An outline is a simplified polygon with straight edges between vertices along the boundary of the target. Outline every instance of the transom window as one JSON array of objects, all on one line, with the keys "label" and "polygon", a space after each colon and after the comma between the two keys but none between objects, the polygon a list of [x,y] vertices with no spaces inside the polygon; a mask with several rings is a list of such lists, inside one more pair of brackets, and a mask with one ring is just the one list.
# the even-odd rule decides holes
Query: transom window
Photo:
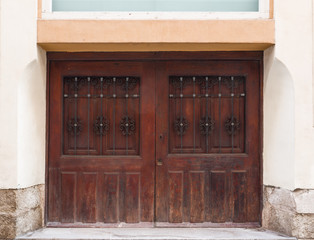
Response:
[{"label": "transom window", "polygon": [[52,11],[123,11],[132,12],[143,11],[147,12],[162,11],[176,11],[201,12],[205,11],[212,12],[259,12],[259,0],[52,0]]},{"label": "transom window", "polygon": [[269,0],[42,0],[42,19],[93,19],[126,20],[130,19],[143,20],[147,19],[152,20],[195,20],[218,19],[246,19],[269,18]]}]

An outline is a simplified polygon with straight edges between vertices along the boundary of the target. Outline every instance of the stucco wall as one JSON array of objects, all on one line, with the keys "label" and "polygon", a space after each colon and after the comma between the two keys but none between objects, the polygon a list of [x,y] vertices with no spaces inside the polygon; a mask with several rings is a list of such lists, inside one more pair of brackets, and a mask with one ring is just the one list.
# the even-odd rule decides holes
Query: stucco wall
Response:
[{"label": "stucco wall", "polygon": [[34,185],[44,183],[45,151],[45,75],[46,69],[45,56],[45,52],[37,47],[36,28],[37,0],[1,0],[0,5],[0,113],[0,188],[23,188]]},{"label": "stucco wall", "polygon": [[305,188],[305,189],[314,188],[314,131],[313,126],[312,83],[313,79],[312,72],[312,34],[313,30],[312,21],[312,0],[306,0],[299,1],[289,0],[277,0],[274,7],[276,34],[276,43],[275,47],[265,51],[264,119],[264,184],[288,189]]},{"label": "stucco wall", "polygon": [[15,187],[17,184],[17,146],[16,142],[17,128],[17,117],[16,119],[17,111],[16,107],[17,101],[17,95],[15,81],[7,81],[4,79],[13,79],[17,76],[15,71],[12,72],[7,69],[11,66],[10,59],[6,59],[6,56],[10,56],[8,48],[10,45],[10,39],[8,34],[5,34],[10,31],[10,26],[8,26],[7,21],[10,15],[6,10],[9,1],[0,1],[0,66],[0,133],[1,131],[0,140],[0,187],[4,188],[7,187]]}]

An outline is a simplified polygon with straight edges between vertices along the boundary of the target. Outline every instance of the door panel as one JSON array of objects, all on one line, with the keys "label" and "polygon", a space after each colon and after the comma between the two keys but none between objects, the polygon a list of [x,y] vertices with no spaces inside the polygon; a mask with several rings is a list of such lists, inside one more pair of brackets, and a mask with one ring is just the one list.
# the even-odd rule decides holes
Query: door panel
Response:
[{"label": "door panel", "polygon": [[155,88],[154,67],[151,63],[135,62],[72,62],[52,62],[50,68],[50,77],[49,166],[48,213],[48,225],[66,224],[73,226],[81,224],[108,224],[153,222],[154,198],[154,169],[155,147],[154,137],[155,121]]},{"label": "door panel", "polygon": [[157,75],[156,146],[157,165],[156,170],[156,215],[157,225],[164,227],[166,222],[175,224],[194,223],[202,224],[231,222],[236,223],[259,222],[260,207],[259,202],[259,133],[259,67],[258,62],[249,61],[167,61],[158,64]]}]

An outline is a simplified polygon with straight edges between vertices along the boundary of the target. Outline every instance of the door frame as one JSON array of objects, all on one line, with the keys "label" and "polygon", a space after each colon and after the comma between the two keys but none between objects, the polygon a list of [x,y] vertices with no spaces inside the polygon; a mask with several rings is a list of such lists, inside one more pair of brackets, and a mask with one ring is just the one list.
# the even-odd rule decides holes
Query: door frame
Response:
[{"label": "door frame", "polygon": [[[260,122],[259,129],[259,151],[260,173],[260,217],[259,222],[262,223],[263,195],[263,158],[262,154],[263,144],[263,51],[253,51],[251,52],[245,51],[243,52],[83,52],[76,52],[72,53],[62,52],[47,52],[47,69],[46,76],[47,80],[46,85],[46,142],[45,177],[45,204],[44,219],[45,225],[47,225],[48,213],[48,184],[49,186],[48,178],[49,134],[50,118],[49,114],[50,110],[49,102],[50,96],[50,79],[49,75],[51,62],[58,61],[149,61],[178,60],[182,61],[187,60],[192,61],[190,60],[200,61],[204,60],[219,61],[257,61],[259,64],[259,121]],[[247,227],[257,227],[248,225]]]}]

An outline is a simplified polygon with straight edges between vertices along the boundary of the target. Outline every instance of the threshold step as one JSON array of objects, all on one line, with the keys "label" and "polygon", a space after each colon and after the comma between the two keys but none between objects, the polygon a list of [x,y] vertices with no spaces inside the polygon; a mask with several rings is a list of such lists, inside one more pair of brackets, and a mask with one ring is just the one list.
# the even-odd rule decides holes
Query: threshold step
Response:
[{"label": "threshold step", "polygon": [[100,239],[107,240],[296,240],[296,238],[287,236],[274,232],[258,228],[259,229],[231,228],[45,228],[32,232],[30,232],[22,236],[15,238],[19,240],[44,240],[48,239],[59,240],[71,240],[69,239],[86,240]]}]

